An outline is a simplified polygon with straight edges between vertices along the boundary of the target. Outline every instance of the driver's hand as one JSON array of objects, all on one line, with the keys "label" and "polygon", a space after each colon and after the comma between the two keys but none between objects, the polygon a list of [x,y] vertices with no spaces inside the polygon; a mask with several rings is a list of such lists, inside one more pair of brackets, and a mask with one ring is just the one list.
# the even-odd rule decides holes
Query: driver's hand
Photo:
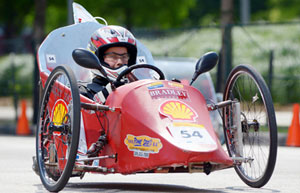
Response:
[{"label": "driver's hand", "polygon": [[118,81],[114,81],[113,83],[116,88],[125,84],[125,82]]}]

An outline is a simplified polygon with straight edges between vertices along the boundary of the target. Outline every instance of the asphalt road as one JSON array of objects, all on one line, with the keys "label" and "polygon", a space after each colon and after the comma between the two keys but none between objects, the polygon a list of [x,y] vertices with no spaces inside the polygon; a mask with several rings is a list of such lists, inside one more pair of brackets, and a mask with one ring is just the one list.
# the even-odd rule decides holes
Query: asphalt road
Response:
[{"label": "asphalt road", "polygon": [[[259,189],[254,189],[249,187],[243,183],[233,169],[228,169],[214,172],[207,176],[203,173],[191,174],[142,174],[125,176],[116,174],[107,175],[95,174],[86,174],[82,180],[75,178],[71,179],[68,184],[62,192],[129,192],[215,192],[225,193],[230,192],[261,192],[265,193],[284,192],[299,192],[300,186],[300,148],[292,147],[279,147],[278,152],[278,157],[276,167],[273,176],[267,185]],[[31,158],[35,152],[35,137],[26,137],[7,135],[0,135],[0,193],[13,192],[19,193],[38,192],[47,192],[44,188],[38,176],[31,170],[32,162]]]}]

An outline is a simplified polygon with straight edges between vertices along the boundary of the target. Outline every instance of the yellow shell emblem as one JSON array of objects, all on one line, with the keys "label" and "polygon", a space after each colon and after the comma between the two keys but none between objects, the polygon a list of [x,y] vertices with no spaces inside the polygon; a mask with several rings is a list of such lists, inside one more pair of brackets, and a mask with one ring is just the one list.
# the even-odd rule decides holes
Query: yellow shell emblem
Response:
[{"label": "yellow shell emblem", "polygon": [[54,105],[52,121],[53,121],[54,125],[62,125],[64,120],[65,121],[66,121],[65,116],[67,113],[67,107],[66,103],[62,100],[61,99],[57,101],[56,101],[55,105]]},{"label": "yellow shell emblem", "polygon": [[186,104],[182,102],[178,101],[168,101],[164,103],[163,103],[160,108],[160,113],[168,117],[173,120],[181,120],[194,121],[194,120],[197,116],[197,115],[193,109]]}]

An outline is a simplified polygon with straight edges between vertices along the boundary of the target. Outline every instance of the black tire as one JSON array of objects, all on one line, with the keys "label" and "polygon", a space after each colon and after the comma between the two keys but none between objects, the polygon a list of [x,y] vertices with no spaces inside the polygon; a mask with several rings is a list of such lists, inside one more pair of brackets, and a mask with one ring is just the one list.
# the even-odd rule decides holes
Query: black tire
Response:
[{"label": "black tire", "polygon": [[40,108],[36,133],[36,157],[38,165],[40,177],[43,184],[48,191],[55,192],[62,190],[64,188],[72,174],[73,169],[78,147],[80,127],[80,101],[78,88],[76,83],[76,79],[70,67],[66,66],[59,66],[52,71],[46,82],[40,105]]},{"label": "black tire", "polygon": [[[251,158],[244,162],[236,161],[234,168],[241,179],[249,186],[257,188],[264,186],[269,180],[273,173],[276,161],[277,151],[277,126],[273,104],[270,92],[261,75],[253,68],[247,65],[239,65],[232,70],[227,80],[224,92],[223,100],[234,100],[240,102],[240,116],[242,132],[240,145],[234,132],[234,126],[233,119],[234,113],[231,106],[223,109],[223,120],[225,140],[229,155],[232,157],[238,157]],[[239,155],[238,147],[242,148],[243,155]]]}]

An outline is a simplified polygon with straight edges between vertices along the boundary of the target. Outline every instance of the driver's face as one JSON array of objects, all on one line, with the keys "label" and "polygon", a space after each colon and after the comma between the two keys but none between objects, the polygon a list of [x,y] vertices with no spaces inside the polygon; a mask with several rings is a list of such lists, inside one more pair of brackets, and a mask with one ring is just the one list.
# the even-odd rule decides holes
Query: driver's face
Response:
[{"label": "driver's face", "polygon": [[104,52],[104,61],[112,68],[117,68],[124,64],[128,64],[129,56],[126,47],[112,47],[108,49]]}]

